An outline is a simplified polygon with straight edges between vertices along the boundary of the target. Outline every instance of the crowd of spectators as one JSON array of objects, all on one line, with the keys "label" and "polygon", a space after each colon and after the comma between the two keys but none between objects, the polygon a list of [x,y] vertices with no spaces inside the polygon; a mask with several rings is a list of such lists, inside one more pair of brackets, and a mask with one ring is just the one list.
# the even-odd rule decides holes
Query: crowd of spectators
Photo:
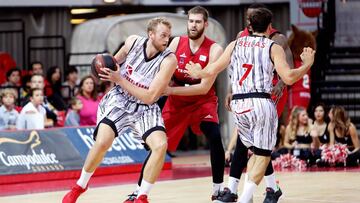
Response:
[{"label": "crowd of spectators", "polygon": [[108,83],[98,84],[96,79],[89,75],[79,79],[78,71],[75,67],[71,66],[65,70],[65,80],[62,79],[62,69],[57,66],[49,67],[45,73],[42,62],[36,61],[31,64],[30,70],[25,72],[16,67],[12,68],[6,72],[6,81],[0,85],[0,130],[31,129],[41,129],[53,127],[74,126],[90,126],[96,124],[96,116],[98,103],[105,92],[110,90],[113,85]]}]

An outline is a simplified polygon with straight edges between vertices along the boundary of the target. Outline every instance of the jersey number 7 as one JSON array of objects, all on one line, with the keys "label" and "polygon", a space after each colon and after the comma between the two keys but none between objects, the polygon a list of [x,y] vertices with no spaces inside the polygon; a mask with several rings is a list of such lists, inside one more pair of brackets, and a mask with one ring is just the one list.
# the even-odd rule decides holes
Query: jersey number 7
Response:
[{"label": "jersey number 7", "polygon": [[244,74],[240,80],[239,83],[240,86],[242,86],[244,80],[246,79],[253,67],[253,65],[251,64],[244,64],[243,63],[242,68],[245,68],[246,70]]}]

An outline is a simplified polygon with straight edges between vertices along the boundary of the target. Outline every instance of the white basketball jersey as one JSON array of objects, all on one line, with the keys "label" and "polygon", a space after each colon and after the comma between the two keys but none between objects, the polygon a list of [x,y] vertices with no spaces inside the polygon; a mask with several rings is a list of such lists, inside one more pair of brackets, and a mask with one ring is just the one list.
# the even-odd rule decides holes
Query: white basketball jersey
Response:
[{"label": "white basketball jersey", "polygon": [[231,64],[229,68],[229,74],[231,79],[232,93],[235,94],[243,94],[255,92],[260,92],[271,93],[273,87],[272,82],[273,77],[274,67],[270,54],[270,49],[274,42],[268,38],[260,36],[251,35],[249,36],[245,36],[237,39],[236,44],[232,53],[231,60]]},{"label": "white basketball jersey", "polygon": [[[124,63],[121,66],[121,75],[133,84],[139,87],[147,89],[155,77],[155,75],[159,72],[161,63],[171,52],[168,48],[162,52],[157,53],[156,55],[149,59],[147,57],[145,52],[146,48],[147,38],[139,37],[134,43],[129,52]],[[139,106],[138,104],[143,104],[143,102],[132,95],[118,85],[116,85],[104,96],[100,103],[99,107],[99,111],[101,115],[106,116],[111,111],[114,106],[129,112],[133,112],[136,111],[140,112],[146,109],[148,109],[148,105],[143,105]],[[155,103],[149,106],[157,105]]]}]

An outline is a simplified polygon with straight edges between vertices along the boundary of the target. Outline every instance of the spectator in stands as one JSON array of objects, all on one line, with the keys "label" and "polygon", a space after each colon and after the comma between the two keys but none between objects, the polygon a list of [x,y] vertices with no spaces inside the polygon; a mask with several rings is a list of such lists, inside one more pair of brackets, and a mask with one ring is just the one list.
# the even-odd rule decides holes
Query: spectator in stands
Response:
[{"label": "spectator in stands", "polygon": [[83,105],[83,107],[80,111],[79,113],[80,117],[80,124],[81,126],[88,125],[96,125],[96,120],[97,110],[99,102],[98,96],[96,88],[96,84],[95,79],[91,76],[85,76],[81,81],[79,87],[80,85],[80,88],[77,96],[81,101]]},{"label": "spectator in stands", "polygon": [[78,71],[75,66],[70,66],[66,72],[65,77],[66,77],[66,81],[62,83],[62,96],[67,100],[71,99],[74,95],[75,97],[75,89],[78,84]]},{"label": "spectator in stands", "polygon": [[31,87],[31,77],[33,76],[29,75],[24,75],[26,76],[22,77],[21,82],[22,90],[21,94],[21,98],[19,99],[21,99],[25,98],[30,91]]},{"label": "spectator in stands", "polygon": [[7,70],[6,77],[6,82],[1,85],[4,87],[19,87],[20,85],[21,76],[21,72],[19,68],[13,68],[8,71]]},{"label": "spectator in stands", "polygon": [[0,108],[0,130],[9,130],[16,129],[16,124],[18,117],[18,113],[15,109],[15,103],[17,96],[16,92],[12,89],[5,89],[1,91],[0,97],[2,104]]},{"label": "spectator in stands", "polygon": [[17,121],[16,128],[19,129],[44,129],[45,125],[46,117],[46,111],[44,107],[42,106],[44,99],[43,90],[40,88],[34,88],[30,90],[30,102],[29,102],[25,105],[21,111]]},{"label": "spectator in stands", "polygon": [[47,78],[48,83],[45,87],[45,91],[48,98],[48,101],[54,106],[56,110],[61,111],[67,110],[66,109],[66,104],[61,94],[61,74],[60,69],[57,65],[52,67],[51,66],[47,72]]},{"label": "spectator in stands", "polygon": [[299,159],[304,160],[308,163],[314,163],[314,157],[312,149],[312,145],[316,143],[315,139],[317,139],[316,134],[312,127],[312,120],[308,118],[308,115],[305,108],[297,106],[292,109],[289,123],[286,128],[285,133],[284,145],[288,150],[293,152],[293,155],[299,158]]},{"label": "spectator in stands", "polygon": [[334,145],[336,143],[344,144],[347,145],[348,151],[348,156],[346,162],[347,166],[357,166],[360,158],[360,146],[357,131],[355,126],[347,115],[344,108],[339,106],[333,106],[329,112],[330,123],[329,124],[328,129],[330,136],[330,145]]},{"label": "spectator in stands", "polygon": [[79,126],[80,124],[80,118],[79,113],[83,106],[83,105],[80,99],[76,97],[73,97],[70,101],[71,108],[68,110],[65,121],[65,126]]},{"label": "spectator in stands", "polygon": [[44,71],[43,64],[39,61],[35,61],[31,63],[31,74],[37,74],[44,75]]},{"label": "spectator in stands", "polygon": [[[48,102],[46,97],[44,97],[43,107],[46,109],[47,122],[45,124],[46,127],[50,127],[55,125],[53,124],[56,124],[57,120],[57,112],[55,108]],[[42,75],[38,74],[35,74],[31,76],[31,81],[30,85],[31,89],[38,88],[42,90],[44,90],[44,78]],[[21,106],[25,106],[30,100],[30,95],[28,95],[24,97],[21,103]]]}]

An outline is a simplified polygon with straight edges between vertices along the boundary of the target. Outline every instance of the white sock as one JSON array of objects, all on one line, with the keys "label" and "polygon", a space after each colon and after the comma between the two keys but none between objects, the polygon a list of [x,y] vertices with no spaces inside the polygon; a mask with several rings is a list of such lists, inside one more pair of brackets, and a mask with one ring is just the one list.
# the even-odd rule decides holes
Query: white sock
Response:
[{"label": "white sock", "polygon": [[141,186],[137,185],[136,190],[133,192],[136,194],[138,194],[140,189],[140,187]]},{"label": "white sock", "polygon": [[249,180],[245,183],[243,191],[241,195],[240,200],[240,201],[238,202],[245,203],[249,202],[252,198],[257,186],[255,183]]},{"label": "white sock", "polygon": [[84,189],[85,189],[88,184],[89,181],[94,172],[92,172],[90,173],[85,171],[83,167],[80,178],[78,179],[77,184],[78,185]]},{"label": "white sock", "polygon": [[228,184],[228,188],[230,189],[231,193],[235,193],[236,195],[237,191],[239,182],[239,179],[233,177],[229,177]]},{"label": "white sock", "polygon": [[266,183],[266,187],[270,187],[271,188],[276,192],[278,190],[277,187],[276,181],[274,173],[270,174],[272,175],[264,176],[264,178]]},{"label": "white sock", "polygon": [[141,185],[138,191],[138,193],[137,197],[138,197],[144,194],[147,195],[148,195],[149,191],[150,191],[154,184],[152,184],[148,182],[143,179],[141,183]]},{"label": "white sock", "polygon": [[245,173],[245,177],[244,184],[245,186],[245,183],[249,180],[248,177],[248,173]]},{"label": "white sock", "polygon": [[213,183],[213,195],[217,195],[219,191],[222,191],[223,189],[223,183]]}]

